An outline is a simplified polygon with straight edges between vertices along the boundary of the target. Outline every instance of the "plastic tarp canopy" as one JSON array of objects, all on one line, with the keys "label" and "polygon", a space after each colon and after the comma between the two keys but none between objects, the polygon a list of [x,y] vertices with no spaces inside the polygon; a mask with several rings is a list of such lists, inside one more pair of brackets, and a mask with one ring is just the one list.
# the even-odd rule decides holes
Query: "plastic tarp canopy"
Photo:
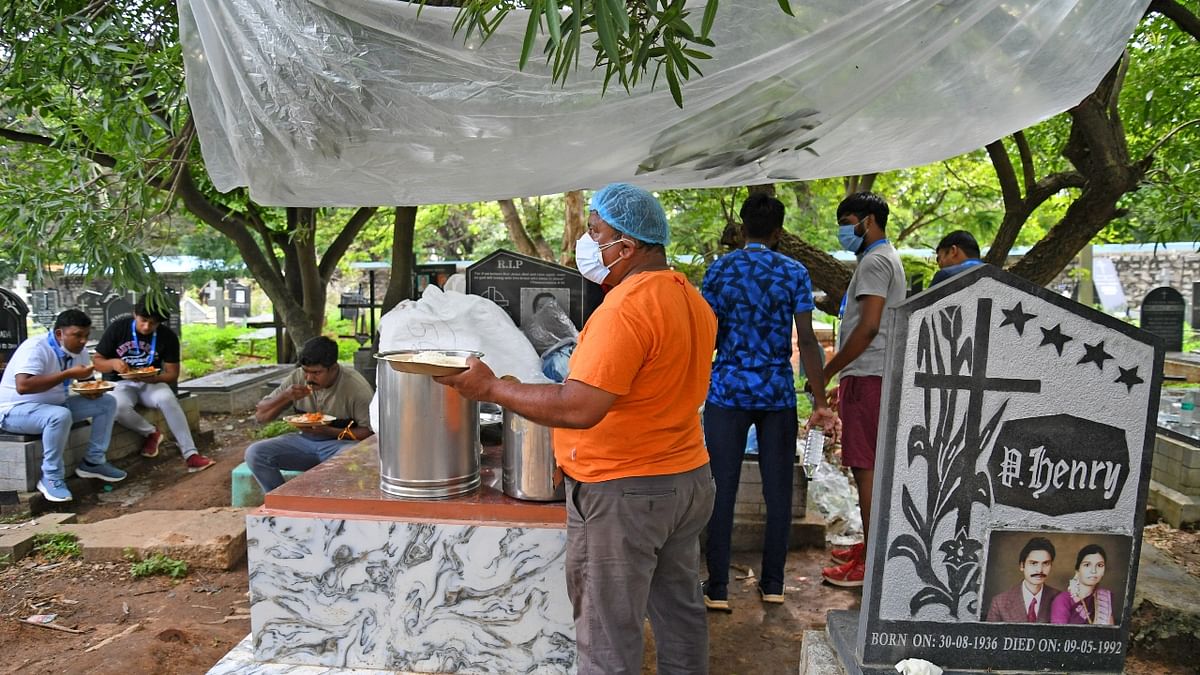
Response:
[{"label": "plastic tarp canopy", "polygon": [[[209,175],[220,191],[246,186],[259,204],[299,206],[412,205],[498,199],[594,188],[619,179],[650,188],[715,187],[860,174],[928,163],[961,154],[1068,109],[1088,95],[1117,60],[1149,0],[792,0],[793,18],[771,0],[722,0],[713,31],[713,59],[698,62],[704,74],[682,83],[683,109],[676,107],[662,76],[653,88],[649,75],[630,93],[615,82],[605,94],[586,39],[578,68],[565,83],[553,83],[539,43],[524,71],[517,69],[527,16],[514,10],[486,43],[452,34],[456,8],[419,7],[400,0],[178,0],[188,93]],[[697,26],[703,5],[694,4]]]}]

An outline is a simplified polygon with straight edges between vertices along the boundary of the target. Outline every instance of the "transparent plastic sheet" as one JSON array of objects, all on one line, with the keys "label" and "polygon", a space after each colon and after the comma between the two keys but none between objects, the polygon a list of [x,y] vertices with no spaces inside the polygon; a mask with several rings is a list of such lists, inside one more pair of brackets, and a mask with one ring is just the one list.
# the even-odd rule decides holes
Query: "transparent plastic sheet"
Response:
[{"label": "transparent plastic sheet", "polygon": [[249,185],[251,197],[263,204],[308,206],[450,203],[562,192],[624,179],[649,188],[721,186],[858,174],[932,162],[969,151],[1078,104],[1116,61],[1149,0],[862,0],[792,0],[795,19],[764,0],[723,0],[713,29],[714,59],[699,62],[705,76],[683,83],[684,109],[677,109],[662,78],[652,91],[649,76],[630,94],[616,85],[601,96],[602,72],[592,71],[590,50],[565,85],[552,83],[538,45],[525,72],[517,69],[526,17],[514,10],[488,42],[465,44],[450,28],[457,9],[418,6],[398,0],[178,0],[188,91],[209,175],[220,191]]}]

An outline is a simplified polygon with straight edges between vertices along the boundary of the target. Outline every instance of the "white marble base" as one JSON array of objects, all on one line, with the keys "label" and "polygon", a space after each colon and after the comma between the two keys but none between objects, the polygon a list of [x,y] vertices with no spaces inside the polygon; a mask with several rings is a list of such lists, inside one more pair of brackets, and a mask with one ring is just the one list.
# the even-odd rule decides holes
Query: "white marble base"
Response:
[{"label": "white marble base", "polygon": [[252,634],[248,634],[240,643],[208,671],[207,675],[384,675],[411,675],[394,671],[383,671],[375,669],[358,669],[332,668],[320,666],[302,666],[256,661],[254,657]]},{"label": "white marble base", "polygon": [[565,589],[565,529],[292,517],[250,515],[247,524],[253,648],[256,661],[307,666],[427,673],[573,673],[575,649],[571,606]]}]

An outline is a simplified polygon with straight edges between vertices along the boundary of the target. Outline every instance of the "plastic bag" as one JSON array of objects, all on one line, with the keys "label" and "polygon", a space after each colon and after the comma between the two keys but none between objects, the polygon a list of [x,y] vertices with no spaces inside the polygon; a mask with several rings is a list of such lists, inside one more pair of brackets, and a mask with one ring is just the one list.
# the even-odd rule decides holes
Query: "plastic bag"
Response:
[{"label": "plastic bag", "polygon": [[544,356],[549,349],[558,345],[564,340],[578,338],[578,332],[566,312],[562,309],[553,295],[546,293],[544,297],[534,298],[534,312],[521,328],[537,352]]},{"label": "plastic bag", "polygon": [[[467,202],[595,188],[620,179],[648,188],[716,187],[861,174],[929,163],[976,149],[1078,104],[1116,62],[1149,1],[1045,0],[1017,4],[1000,0],[860,0],[791,0],[792,16],[763,0],[721,1],[710,35],[717,45],[701,63],[703,75],[681,83],[684,108],[676,107],[664,78],[650,71],[629,94],[615,82],[602,94],[605,71],[590,68],[594,35],[585,35],[578,68],[562,83],[552,81],[540,37],[524,70],[518,70],[528,12],[515,8],[485,42],[452,34],[457,8],[370,0],[180,0],[178,6],[187,90],[208,174],[221,192],[246,185],[259,204],[298,206],[357,206]],[[694,27],[699,28],[699,4],[689,3]]]},{"label": "plastic bag", "polygon": [[841,469],[827,461],[822,461],[818,466],[808,484],[807,495],[810,508],[815,508],[826,521],[826,537],[837,545],[844,545],[861,540],[862,526],[861,512],[859,506],[857,491],[853,483]]},{"label": "plastic bag", "polygon": [[[433,284],[425,289],[420,300],[402,302],[383,316],[379,324],[379,348],[381,352],[403,349],[439,350],[452,349],[483,351],[482,360],[499,376],[509,374],[529,383],[544,383],[550,381],[541,373],[542,361],[529,342],[507,314],[493,302],[482,297],[443,290]],[[378,428],[377,410],[378,392],[370,405],[373,428]]]}]

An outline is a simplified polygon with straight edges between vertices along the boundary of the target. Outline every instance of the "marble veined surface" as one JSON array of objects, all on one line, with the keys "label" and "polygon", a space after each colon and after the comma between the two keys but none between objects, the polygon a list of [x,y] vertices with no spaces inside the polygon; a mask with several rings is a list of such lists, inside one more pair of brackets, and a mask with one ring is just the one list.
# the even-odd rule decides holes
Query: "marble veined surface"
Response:
[{"label": "marble veined surface", "polygon": [[295,665],[434,673],[573,673],[575,650],[571,607],[566,591],[564,568],[566,535],[565,529],[295,517],[263,514],[247,517],[253,648],[256,661]]},{"label": "marble veined surface", "polygon": [[259,662],[255,660],[252,634],[250,634],[208,671],[206,675],[409,675],[398,671],[389,671],[374,669],[357,669],[316,666],[290,665],[270,662]]}]

